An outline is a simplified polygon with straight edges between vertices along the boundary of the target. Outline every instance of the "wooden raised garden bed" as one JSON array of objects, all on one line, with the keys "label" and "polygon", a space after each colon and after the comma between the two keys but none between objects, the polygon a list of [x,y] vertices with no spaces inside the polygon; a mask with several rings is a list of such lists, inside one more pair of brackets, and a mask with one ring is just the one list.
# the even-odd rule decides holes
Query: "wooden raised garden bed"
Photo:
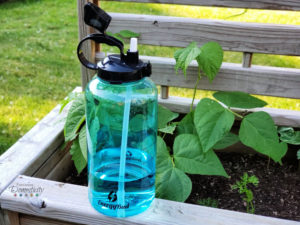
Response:
[{"label": "wooden raised garden bed", "polygon": [[[149,210],[137,216],[121,219],[106,217],[95,211],[89,204],[87,194],[87,187],[69,184],[61,182],[69,175],[72,165],[72,161],[68,151],[61,147],[64,141],[62,120],[67,112],[67,108],[60,115],[58,106],[0,157],[0,225],[49,225],[78,224],[173,224],[239,225],[253,224],[262,225],[277,225],[300,224],[299,222],[273,218],[170,201],[160,199],[156,199]],[[223,63],[220,73],[214,82],[210,83],[204,79],[199,85],[198,89],[244,91],[255,94],[295,98],[300,98],[300,70],[296,69],[259,66],[251,66],[252,53],[262,53],[300,56],[299,44],[300,26],[243,23],[159,16],[123,14],[111,14],[113,18],[111,31],[116,32],[122,29],[129,29],[141,34],[139,41],[143,44],[185,47],[191,39],[196,41],[200,44],[211,40],[219,42],[225,50],[244,52],[242,65],[227,63]],[[143,59],[149,59],[153,66],[153,73],[152,78],[156,84],[161,86],[161,96],[158,101],[173,111],[181,113],[187,113],[192,99],[168,96],[168,90],[169,86],[193,88],[197,74],[196,64],[190,67],[187,78],[175,74],[174,68],[175,60],[167,58],[144,56]],[[274,0],[265,0],[258,2],[233,0],[229,1],[206,1],[198,0],[182,1],[164,0],[160,1],[144,0],[135,0],[135,2],[146,2],[234,7],[250,8],[273,9],[300,10],[300,5],[298,1],[279,2]],[[272,109],[261,109],[267,111],[272,117],[277,125],[300,127],[300,113],[295,111]],[[80,40],[92,31],[82,23],[82,8],[86,1],[78,0]],[[17,188],[33,188],[35,195],[20,196]],[[83,88],[90,78],[92,73],[82,67],[82,82]],[[93,50],[90,57],[98,56],[96,46],[87,46],[88,50]],[[154,30],[158,35],[152,36]]]}]

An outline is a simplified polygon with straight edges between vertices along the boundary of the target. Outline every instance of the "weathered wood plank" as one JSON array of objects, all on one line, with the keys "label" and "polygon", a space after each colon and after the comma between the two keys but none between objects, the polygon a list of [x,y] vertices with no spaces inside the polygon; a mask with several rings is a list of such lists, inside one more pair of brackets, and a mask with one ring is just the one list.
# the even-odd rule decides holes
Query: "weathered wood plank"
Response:
[{"label": "weathered wood plank", "polygon": [[[251,66],[251,68],[244,68],[239,64],[227,63],[223,63],[222,67],[218,75],[211,84],[206,77],[203,77],[198,86],[199,89],[210,90],[235,91],[244,91],[253,94],[294,98],[300,98],[300,69],[280,68],[276,67],[256,66]],[[193,61],[187,72],[186,78],[180,71],[177,75],[174,69],[175,60],[170,58],[157,57],[141,56],[141,59],[148,60],[152,63],[152,72],[151,79],[158,85],[189,88],[193,89],[194,87],[197,76],[197,63]]]},{"label": "weathered wood plank", "polygon": [[163,86],[162,84],[161,89],[161,98],[166,99],[169,97],[169,87],[167,86]]},{"label": "weathered wood plank", "polygon": [[[262,111],[264,111],[270,114],[274,121],[276,125],[285,126],[300,127],[300,112],[298,111],[280,109],[268,108],[256,108],[251,110],[233,109],[233,110],[239,113],[244,114],[251,112]],[[190,111],[190,107],[192,100],[193,99],[187,98],[170,96],[168,99],[163,99],[159,98],[158,100],[159,104],[161,104],[165,106],[171,110],[175,112],[183,113],[187,113]],[[194,105],[194,109],[197,104],[198,104],[199,100],[195,100]]]},{"label": "weathered wood plank", "polygon": [[116,32],[126,29],[142,34],[139,39],[139,43],[144,44],[163,46],[169,46],[186,47],[191,41],[195,41],[201,45],[210,41],[215,41],[220,43],[224,50],[235,51],[265,53],[287,55],[300,55],[300,26],[290,25],[263,24],[259,23],[247,23],[227,21],[215,20],[198,19],[174,17],[149,15],[110,13],[113,19],[109,27],[109,31]]},{"label": "weathered wood plank", "polygon": [[63,157],[51,171],[46,177],[46,179],[51,180],[59,181],[63,181],[70,173],[72,169],[73,160],[72,162],[71,158],[72,158],[68,151]]},{"label": "weathered wood plank", "polygon": [[[79,41],[89,34],[93,31],[91,27],[87,26],[84,22],[84,5],[90,0],[77,0],[78,18],[79,39]],[[84,89],[86,85],[91,78],[95,72],[96,71],[90,70],[88,69],[81,64],[80,63],[81,72],[81,76],[82,88]],[[92,62],[94,58],[94,55],[96,47],[95,45],[88,41],[83,44],[83,45],[82,49],[86,57],[86,58]]]},{"label": "weathered wood plank", "polygon": [[20,174],[25,174],[32,175],[46,160],[57,148],[63,141],[63,128],[64,124],[61,119],[65,117],[65,113],[59,114],[60,106],[57,106],[39,122],[28,132],[21,138],[9,149],[5,153],[0,156],[0,171],[6,171],[0,173],[0,194],[14,178]]},{"label": "weathered wood plank", "polygon": [[242,67],[247,68],[251,67],[252,61],[253,53],[244,52],[243,55]]},{"label": "weathered wood plank", "polygon": [[300,2],[297,0],[277,1],[279,0],[223,0],[183,0],[185,1],[179,0],[109,0],[111,1],[130,2],[151,3],[174,4],[184,5],[205,6],[229,7],[236,8],[240,8],[261,9],[284,10],[300,10]]},{"label": "weathered wood plank", "polygon": [[71,225],[75,223],[73,223],[65,222],[57,220],[46,218],[39,217],[27,215],[25,214],[20,214],[20,225]]},{"label": "weathered wood plank", "polygon": [[5,220],[5,225],[20,225],[19,214],[19,213],[8,210],[4,210]]},{"label": "weathered wood plank", "polygon": [[[53,171],[57,171],[56,167],[57,168],[60,164],[61,166],[61,161],[64,160],[64,159],[67,153],[69,155],[69,148],[61,149],[61,145],[47,160],[32,176],[35,177],[40,178],[44,178],[51,179],[47,177],[50,175],[48,174],[53,174]],[[68,172],[67,168],[63,169],[61,168],[59,173],[61,175],[59,176],[63,176]],[[71,166],[70,165],[66,165],[66,167],[71,168]],[[52,179],[56,180],[55,179],[54,176]]]},{"label": "weathered wood plank", "polygon": [[[31,215],[51,218],[71,222],[87,224],[107,225],[124,224],[132,225],[136,224],[167,225],[187,225],[185,224],[194,225],[198,224],[213,225],[250,225],[299,225],[299,222],[285,220],[242,213],[219,209],[188,204],[158,199],[155,200],[149,210],[139,215],[123,219],[119,219],[105,216],[95,211],[91,206],[88,199],[87,187],[61,183],[35,178],[23,176],[19,176],[12,185],[21,184],[29,184],[44,187],[43,193],[38,198],[15,198],[8,188],[2,195],[0,199],[3,208]],[[43,202],[45,207],[40,207],[34,202]]]}]

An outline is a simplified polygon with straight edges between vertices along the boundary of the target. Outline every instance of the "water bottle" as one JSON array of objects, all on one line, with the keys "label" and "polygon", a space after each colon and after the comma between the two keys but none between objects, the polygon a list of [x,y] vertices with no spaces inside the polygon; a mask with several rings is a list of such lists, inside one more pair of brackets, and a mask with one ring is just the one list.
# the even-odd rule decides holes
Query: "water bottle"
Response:
[{"label": "water bottle", "polygon": [[[151,71],[151,64],[142,62],[139,58],[137,47],[137,39],[131,39],[130,48],[125,56],[123,52],[123,43],[111,36],[104,33],[111,20],[109,15],[92,3],[88,3],[84,9],[85,13],[84,17],[85,23],[92,26],[101,32],[89,35],[80,42],[77,50],[78,56],[82,64],[91,69],[97,70],[97,75],[90,81],[85,90],[86,104],[86,119],[88,151],[88,195],[91,205],[98,211],[108,216],[123,217],[135,215],[144,211],[149,207],[155,196],[155,170],[157,123],[157,89],[155,85],[149,78]],[[82,51],[82,43],[88,40],[119,47],[120,54],[110,55],[97,64],[93,64],[86,59]]]}]

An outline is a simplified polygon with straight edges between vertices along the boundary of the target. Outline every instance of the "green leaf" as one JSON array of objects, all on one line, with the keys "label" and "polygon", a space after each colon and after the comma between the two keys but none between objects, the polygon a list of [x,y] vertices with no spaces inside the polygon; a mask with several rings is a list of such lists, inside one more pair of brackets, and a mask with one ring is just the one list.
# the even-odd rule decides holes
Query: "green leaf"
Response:
[{"label": "green leaf", "polygon": [[237,135],[230,132],[226,134],[225,135],[225,136],[213,146],[214,147],[212,148],[217,150],[226,148],[238,142],[239,141],[239,137]]},{"label": "green leaf", "polygon": [[201,52],[200,48],[198,47],[196,42],[192,42],[185,48],[177,50],[174,54],[174,57],[176,61],[176,66],[175,64],[176,73],[180,68],[183,72],[185,76],[187,68],[192,61],[193,60],[195,60]]},{"label": "green leaf", "polygon": [[172,159],[170,155],[166,145],[163,139],[159,136],[157,136],[157,148],[156,165],[156,171],[159,173],[163,172],[173,167]]},{"label": "green leaf", "polygon": [[203,151],[206,152],[210,150],[215,144],[223,138],[225,134],[229,132],[233,124],[234,120],[234,115],[228,110],[223,107],[217,102],[211,99],[205,98],[198,103],[195,111],[194,118],[194,123],[201,143]]},{"label": "green leaf", "polygon": [[259,152],[272,158],[276,162],[281,162],[281,158],[286,154],[287,148],[287,144],[283,142],[279,143],[279,139],[275,125],[270,115],[265,112],[255,112],[246,116],[242,121],[239,132],[239,137],[242,143],[250,147]]},{"label": "green leaf", "polygon": [[115,33],[109,32],[107,31],[106,33],[109,35],[114,37],[124,43],[124,41],[121,36],[117,33],[113,34]]},{"label": "green leaf", "polygon": [[175,138],[173,150],[174,152],[174,157],[175,167],[187,173],[193,174],[210,175],[218,175],[228,177],[228,176],[221,163],[215,153],[211,150],[206,153],[203,152],[198,138],[196,135],[188,134],[181,134]]},{"label": "green leaf", "polygon": [[77,96],[81,94],[81,93],[76,92],[72,92],[70,93],[69,93],[67,97],[63,100],[60,102],[61,106],[59,113],[61,113],[63,109],[64,109],[67,104],[75,99],[76,99]]},{"label": "green leaf", "polygon": [[132,32],[134,31],[126,30],[122,30],[118,33],[116,34],[119,34],[121,37],[126,38],[133,38],[137,37],[136,38],[140,37],[140,34],[138,33]]},{"label": "green leaf", "polygon": [[300,160],[300,148],[297,152],[297,159]]},{"label": "green leaf", "polygon": [[77,135],[78,130],[82,124],[85,120],[85,104],[84,95],[82,94],[78,96],[73,102],[68,113],[64,129],[65,141],[70,141],[75,139]]},{"label": "green leaf", "polygon": [[197,134],[196,128],[195,128],[193,120],[194,120],[194,110],[186,115],[185,116],[178,124],[176,129],[178,134]]},{"label": "green leaf", "polygon": [[222,48],[218,43],[214,42],[209,42],[205,44],[199,49],[201,50],[199,55],[198,55],[196,59],[201,70],[203,71],[210,81],[214,80],[215,77],[219,71],[220,68],[223,60],[223,52]]},{"label": "green leaf", "polygon": [[280,135],[280,140],[286,143],[296,145],[300,145],[300,131],[293,131],[295,130],[291,127],[280,127],[278,128],[278,132]]},{"label": "green leaf", "polygon": [[74,162],[76,169],[78,173],[79,175],[86,166],[87,164],[87,161],[83,155],[81,149],[80,150],[79,140],[77,139],[75,139],[72,144],[70,151],[71,156],[72,154],[72,159]]},{"label": "green leaf", "polygon": [[173,120],[179,116],[179,114],[171,111],[165,107],[161,105],[158,105],[158,129],[165,128],[169,122]]},{"label": "green leaf", "polygon": [[185,173],[178,169],[174,167],[172,167],[167,170],[163,172],[156,175],[156,197],[175,201],[183,202],[187,199],[191,192],[192,188],[192,183],[190,179]]},{"label": "green leaf", "polygon": [[176,128],[176,123],[171,123],[171,125],[169,125],[163,128],[159,129],[158,130],[163,133],[172,134],[173,134]]},{"label": "green leaf", "polygon": [[268,104],[266,102],[250,95],[250,94],[243,92],[236,91],[228,92],[224,92],[220,91],[213,94],[213,96],[219,101],[223,103],[229,107],[233,107],[247,109],[253,108],[262,107],[266,106]]},{"label": "green leaf", "polygon": [[87,161],[87,142],[86,129],[86,125],[84,125],[81,129],[79,133],[79,143],[82,154],[86,161]]}]

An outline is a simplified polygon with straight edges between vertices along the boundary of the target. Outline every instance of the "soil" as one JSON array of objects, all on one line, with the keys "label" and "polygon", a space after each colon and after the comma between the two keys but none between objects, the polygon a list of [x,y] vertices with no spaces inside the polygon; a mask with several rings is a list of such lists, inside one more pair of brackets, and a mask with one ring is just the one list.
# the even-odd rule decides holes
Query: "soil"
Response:
[{"label": "soil", "polygon": [[[186,202],[188,203],[197,204],[198,201],[209,198],[216,202],[218,208],[244,212],[246,212],[246,203],[242,200],[243,196],[239,194],[237,190],[232,190],[231,187],[246,171],[249,175],[254,175],[258,177],[260,184],[256,187],[252,185],[247,186],[253,191],[254,198],[255,214],[293,220],[300,221],[300,174],[298,170],[298,161],[288,162],[284,162],[282,166],[271,161],[268,166],[268,160],[258,155],[243,154],[235,153],[217,153],[220,159],[230,177],[230,179],[216,176],[212,176],[190,175],[193,185],[192,193]],[[72,174],[66,178],[65,182],[87,186],[87,172],[85,169],[79,176],[74,168]]]}]

